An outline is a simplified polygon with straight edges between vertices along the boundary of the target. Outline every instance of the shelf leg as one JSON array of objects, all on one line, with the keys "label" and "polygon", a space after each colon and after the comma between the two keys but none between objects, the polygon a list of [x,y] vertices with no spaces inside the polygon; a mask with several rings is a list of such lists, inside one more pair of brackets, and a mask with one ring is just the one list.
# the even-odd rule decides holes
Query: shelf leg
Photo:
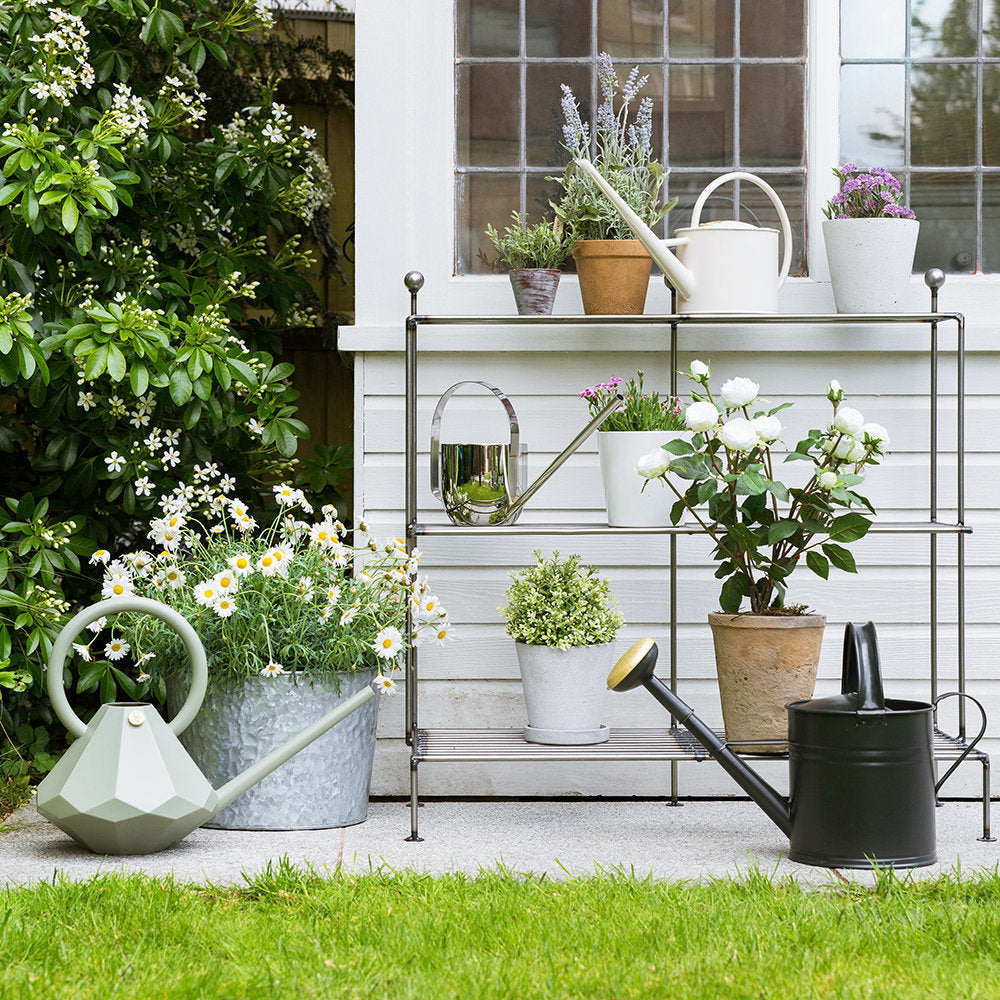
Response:
[{"label": "shelf leg", "polygon": [[982,761],[983,767],[983,836],[979,839],[984,842],[993,842],[997,839],[991,836],[990,819],[991,804],[990,795],[990,762],[989,757],[984,756]]},{"label": "shelf leg", "polygon": [[409,837],[403,838],[407,842],[423,842],[423,838],[418,835],[418,809],[419,805],[418,796],[418,762],[411,758],[410,765],[410,801],[411,833]]}]

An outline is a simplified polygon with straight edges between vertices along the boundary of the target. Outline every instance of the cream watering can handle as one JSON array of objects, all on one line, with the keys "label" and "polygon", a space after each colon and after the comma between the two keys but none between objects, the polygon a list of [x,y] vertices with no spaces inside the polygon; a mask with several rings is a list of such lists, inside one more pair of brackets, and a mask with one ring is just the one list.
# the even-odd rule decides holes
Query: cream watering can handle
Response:
[{"label": "cream watering can handle", "polygon": [[719,186],[730,181],[739,180],[751,182],[764,191],[776,209],[780,220],[783,244],[783,257],[777,288],[781,287],[787,277],[790,268],[792,248],[792,240],[790,222],[786,209],[774,189],[760,178],[748,172],[737,171],[725,174],[715,179],[701,192],[694,206],[690,225],[692,229],[699,225],[701,212],[708,198]]},{"label": "cream watering can handle", "polygon": [[76,737],[83,736],[87,728],[69,705],[64,688],[63,673],[64,663],[73,641],[86,626],[100,618],[126,611],[138,611],[157,617],[173,629],[183,641],[190,659],[192,678],[190,690],[182,708],[168,726],[177,736],[190,725],[200,708],[207,688],[207,659],[202,643],[190,623],[173,609],[160,602],[135,596],[110,599],[91,605],[80,612],[62,629],[53,646],[47,667],[47,684],[49,696],[56,715],[68,731]]},{"label": "cream watering can handle", "polygon": [[518,460],[520,456],[519,422],[512,404],[504,392],[498,388],[483,381],[475,380],[464,380],[456,383],[446,389],[437,402],[431,422],[430,467],[431,491],[436,498],[441,500],[440,427],[445,407],[455,392],[464,385],[479,385],[493,393],[504,407],[508,417],[510,432],[509,457],[510,477],[508,488],[510,494],[508,499],[513,500],[518,494],[522,485],[518,482]]}]

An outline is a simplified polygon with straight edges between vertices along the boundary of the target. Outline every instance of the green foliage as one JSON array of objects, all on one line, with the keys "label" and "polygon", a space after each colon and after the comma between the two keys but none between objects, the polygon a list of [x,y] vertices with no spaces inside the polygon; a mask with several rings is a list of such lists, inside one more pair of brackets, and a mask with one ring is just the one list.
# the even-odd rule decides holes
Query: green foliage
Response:
[{"label": "green foliage", "polygon": [[506,619],[506,631],[515,641],[531,645],[543,645],[562,649],[610,642],[614,640],[623,620],[607,581],[599,576],[595,567],[580,567],[580,557],[574,554],[561,561],[557,551],[547,560],[536,550],[536,565],[511,575],[512,583],[505,592],[506,604],[499,609]]},{"label": "green foliage", "polygon": [[686,429],[680,399],[672,396],[661,397],[658,391],[644,393],[644,372],[640,371],[626,383],[619,376],[611,377],[607,383],[599,383],[584,389],[578,395],[587,401],[592,417],[596,417],[617,393],[624,397],[621,407],[613,412],[603,421],[598,429],[603,432],[614,431],[680,431]]},{"label": "green foliage", "polygon": [[298,464],[295,476],[295,485],[308,491],[320,505],[332,505],[336,507],[338,517],[346,520],[349,502],[342,489],[345,474],[353,468],[353,445],[328,446],[316,443],[313,447],[313,458],[301,460]]},{"label": "green foliage", "polygon": [[[0,640],[20,686],[27,670],[32,685],[0,703],[0,719],[7,734],[46,723],[40,666],[70,606],[88,599],[94,585],[80,559],[131,535],[136,522],[200,464],[216,460],[249,498],[282,475],[307,429],[296,417],[290,365],[275,363],[276,330],[308,321],[303,306],[311,294],[303,270],[312,262],[302,243],[321,222],[331,195],[329,173],[307,130],[296,125],[275,94],[256,34],[272,23],[265,5],[246,0],[220,5],[208,0],[69,0],[62,6],[17,0],[0,6],[0,429],[4,489],[0,498]],[[237,90],[247,102],[222,114],[218,108]]]},{"label": "green foliage", "polygon": [[[598,109],[594,124],[582,121],[578,105],[569,87],[561,84],[564,146],[573,159],[591,159],[597,170],[647,225],[654,226],[678,203],[676,198],[661,206],[659,193],[667,173],[652,154],[652,100],[647,97],[640,101],[634,122],[629,122],[630,106],[648,78],[639,78],[639,69],[634,67],[623,87],[620,83],[608,52],[598,56],[598,80],[603,100]],[[573,240],[634,239],[632,231],[593,181],[570,162],[562,176],[546,178],[555,181],[564,189],[560,201],[552,206]],[[620,90],[622,102],[616,111],[613,103]]]},{"label": "green foliage", "polygon": [[505,228],[502,235],[489,223],[485,231],[499,254],[499,261],[512,270],[537,268],[546,269],[558,269],[562,267],[572,252],[573,242],[565,239],[562,221],[557,218],[551,224],[543,222],[531,226],[527,225],[527,216],[515,211],[511,215],[514,224]]},{"label": "green foliage", "polygon": [[[884,426],[866,422],[856,409],[841,406],[846,394],[834,380],[826,393],[833,406],[832,420],[824,430],[812,429],[785,458],[785,462],[804,461],[812,466],[803,485],[787,485],[776,477],[772,453],[784,429],[776,414],[792,404],[784,403],[765,411],[751,409],[758,399],[759,385],[746,378],[733,378],[722,385],[718,402],[709,388],[709,368],[696,360],[688,376],[699,385],[686,412],[687,426],[696,431],[691,442],[676,439],[665,444],[659,453],[639,460],[649,468],[646,479],[661,479],[677,497],[670,515],[675,525],[687,512],[715,543],[716,578],[723,580],[719,604],[725,613],[738,613],[747,598],[751,614],[763,614],[781,609],[801,611],[803,607],[785,608],[788,577],[801,562],[824,580],[832,568],[856,574],[855,558],[844,546],[865,536],[875,508],[854,489],[863,482],[862,469],[879,463],[889,439]],[[681,489],[675,479],[689,484]]]}]

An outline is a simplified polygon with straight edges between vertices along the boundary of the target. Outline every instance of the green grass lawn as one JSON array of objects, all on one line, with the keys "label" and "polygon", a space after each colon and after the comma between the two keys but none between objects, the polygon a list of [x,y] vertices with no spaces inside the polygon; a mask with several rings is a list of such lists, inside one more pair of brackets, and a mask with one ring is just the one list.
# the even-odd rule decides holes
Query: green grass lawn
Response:
[{"label": "green grass lawn", "polygon": [[492,870],[475,877],[382,872],[328,879],[283,864],[237,888],[186,885],[143,877],[105,876],[81,884],[59,881],[0,893],[0,998],[303,998],[318,997],[601,998],[893,998],[997,998],[1000,994],[1000,873],[916,883],[891,872],[879,875],[875,889],[835,885],[813,890],[751,870],[741,878],[693,886],[636,879],[620,873],[555,881]]}]

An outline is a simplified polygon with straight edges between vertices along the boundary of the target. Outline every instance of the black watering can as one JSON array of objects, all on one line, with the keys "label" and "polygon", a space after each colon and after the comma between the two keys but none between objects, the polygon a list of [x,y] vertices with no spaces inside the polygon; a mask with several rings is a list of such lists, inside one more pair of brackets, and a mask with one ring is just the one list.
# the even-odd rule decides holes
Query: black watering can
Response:
[{"label": "black watering can", "polygon": [[[833,868],[868,868],[873,864],[906,868],[930,865],[936,861],[935,805],[938,790],[984,735],[987,723],[982,704],[962,691],[942,694],[932,703],[884,698],[875,628],[871,621],[864,626],[846,625],[841,695],[788,703],[790,797],[786,799],[767,783],[653,673],[658,651],[653,639],[640,640],[617,663],[608,678],[608,688],[621,692],[642,685],[678,719],[790,840],[789,859],[802,863]],[[984,719],[979,734],[935,784],[933,749],[933,712],[941,699],[964,696],[977,705]]]}]

